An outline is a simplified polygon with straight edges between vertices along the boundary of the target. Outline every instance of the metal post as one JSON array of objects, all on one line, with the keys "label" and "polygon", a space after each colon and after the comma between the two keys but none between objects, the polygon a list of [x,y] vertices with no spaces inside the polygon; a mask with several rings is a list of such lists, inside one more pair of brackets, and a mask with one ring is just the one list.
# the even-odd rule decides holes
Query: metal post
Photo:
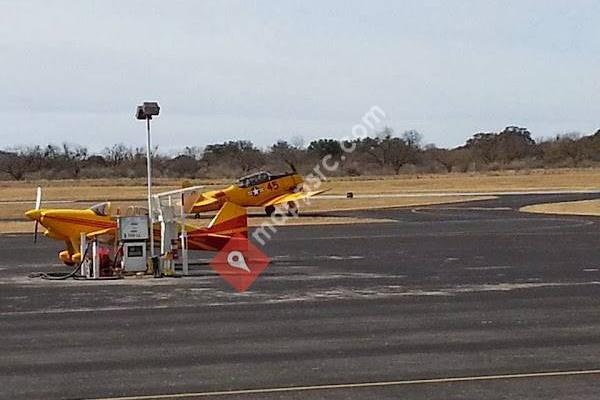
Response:
[{"label": "metal post", "polygon": [[154,232],[152,202],[152,197],[151,199],[152,191],[151,150],[150,122],[151,117],[147,115],[146,119],[147,123],[147,190],[148,210],[150,226],[149,238],[150,240],[150,252],[151,258],[155,258],[154,245]]},{"label": "metal post", "polygon": [[95,237],[92,243],[92,278],[95,279],[99,279],[100,277],[100,261],[98,251],[98,241]]},{"label": "metal post", "polygon": [[160,204],[160,199],[157,201],[160,205],[161,214],[162,218],[161,227],[161,255],[165,255],[167,253],[172,251],[170,232],[170,227],[171,226],[167,225],[172,223],[171,214],[171,198],[169,195],[168,200],[167,211],[161,202]]},{"label": "metal post", "polygon": [[181,200],[181,244],[182,266],[182,274],[185,276],[189,275],[188,251],[187,250],[187,233],[185,224],[186,222],[185,217],[184,198],[182,193]]},{"label": "metal post", "polygon": [[88,277],[89,273],[89,264],[87,260],[85,260],[85,256],[87,248],[87,238],[86,233],[80,233],[80,251],[81,257],[80,261],[81,265],[80,275],[84,277]]}]

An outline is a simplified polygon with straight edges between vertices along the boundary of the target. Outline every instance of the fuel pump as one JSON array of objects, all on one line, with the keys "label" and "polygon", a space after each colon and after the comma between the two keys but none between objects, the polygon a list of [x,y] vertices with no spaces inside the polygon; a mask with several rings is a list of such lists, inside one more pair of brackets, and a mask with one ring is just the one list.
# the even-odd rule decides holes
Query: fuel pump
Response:
[{"label": "fuel pump", "polygon": [[120,216],[117,220],[119,245],[122,250],[121,267],[124,272],[145,272],[147,269],[147,254],[149,238],[149,220],[147,215],[142,216]]}]

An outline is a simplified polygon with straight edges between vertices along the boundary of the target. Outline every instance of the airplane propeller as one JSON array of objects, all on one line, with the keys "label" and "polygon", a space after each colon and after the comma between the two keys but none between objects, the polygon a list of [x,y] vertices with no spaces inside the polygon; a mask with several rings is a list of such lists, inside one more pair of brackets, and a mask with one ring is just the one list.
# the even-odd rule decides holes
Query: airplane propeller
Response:
[{"label": "airplane propeller", "polygon": [[[38,187],[37,190],[36,201],[35,206],[35,210],[40,210],[41,206],[42,196],[42,191],[41,187]],[[37,242],[38,233],[39,229],[39,219],[36,219],[35,223],[34,232],[34,244],[38,243]]]},{"label": "airplane propeller", "polygon": [[297,173],[297,170],[295,166],[291,161],[287,160],[284,161],[290,166],[290,169],[291,167],[293,173]]}]

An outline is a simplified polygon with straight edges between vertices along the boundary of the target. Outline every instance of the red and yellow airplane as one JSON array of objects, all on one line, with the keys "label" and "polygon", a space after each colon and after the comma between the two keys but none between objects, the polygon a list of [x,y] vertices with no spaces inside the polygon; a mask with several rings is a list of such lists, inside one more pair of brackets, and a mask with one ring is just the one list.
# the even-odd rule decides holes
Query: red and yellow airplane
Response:
[{"label": "red and yellow airplane", "polygon": [[[35,240],[37,240],[38,225],[41,224],[46,230],[43,234],[50,238],[64,241],[67,249],[59,253],[59,259],[67,265],[74,265],[81,262],[80,244],[81,233],[85,233],[88,237],[103,235],[115,236],[117,226],[116,215],[112,215],[110,202],[100,203],[88,209],[41,209],[41,191],[39,187],[35,208],[24,213],[27,217],[35,222]],[[200,228],[186,224],[186,229],[188,241],[188,249],[192,250],[215,251],[222,249],[233,236],[242,235],[247,237],[247,215],[245,209],[231,203],[224,203],[217,214],[206,228]],[[160,226],[154,225],[155,238],[160,236]]]},{"label": "red and yellow airplane", "polygon": [[298,200],[311,197],[322,193],[327,190],[313,191],[303,191],[304,178],[292,167],[294,172],[276,175],[263,171],[240,178],[237,183],[221,190],[205,192],[193,197],[188,197],[184,203],[186,212],[196,214],[220,209],[225,203],[230,202],[242,207],[264,207],[267,215],[271,215],[275,210],[277,205],[286,204],[288,214],[293,215],[298,213]]}]

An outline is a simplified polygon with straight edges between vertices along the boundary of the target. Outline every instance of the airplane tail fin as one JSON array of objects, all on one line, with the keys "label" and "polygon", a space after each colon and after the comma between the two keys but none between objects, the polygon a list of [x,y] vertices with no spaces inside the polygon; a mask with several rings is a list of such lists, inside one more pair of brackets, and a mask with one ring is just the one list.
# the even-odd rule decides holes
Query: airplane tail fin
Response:
[{"label": "airplane tail fin", "polygon": [[234,237],[248,237],[248,233],[247,214],[245,208],[239,206],[230,202],[226,202],[221,208],[217,214],[210,223],[207,228],[201,228],[188,232],[188,245],[190,250],[198,250],[219,251]]},{"label": "airplane tail fin", "polygon": [[248,230],[246,209],[230,202],[226,202],[219,211],[207,227],[207,231],[210,233],[230,236],[237,235],[242,235],[247,237]]}]

